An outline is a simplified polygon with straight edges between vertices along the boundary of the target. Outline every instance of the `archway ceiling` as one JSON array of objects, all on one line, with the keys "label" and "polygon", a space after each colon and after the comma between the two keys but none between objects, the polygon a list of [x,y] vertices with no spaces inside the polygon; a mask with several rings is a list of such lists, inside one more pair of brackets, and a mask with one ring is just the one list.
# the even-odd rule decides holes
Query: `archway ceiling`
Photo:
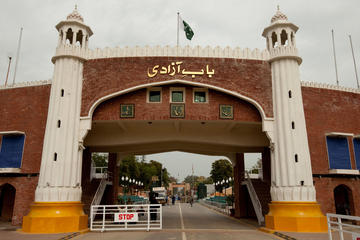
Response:
[{"label": "archway ceiling", "polygon": [[244,152],[257,152],[262,151],[263,147],[269,146],[269,142],[266,136],[261,130],[261,123],[238,122],[232,121],[205,121],[167,120],[147,121],[122,120],[118,121],[94,121],[92,128],[85,140],[84,145],[91,148],[92,151],[107,152],[115,152],[133,154],[148,154],[172,151],[181,151],[193,153],[212,155],[228,155],[229,153]]}]

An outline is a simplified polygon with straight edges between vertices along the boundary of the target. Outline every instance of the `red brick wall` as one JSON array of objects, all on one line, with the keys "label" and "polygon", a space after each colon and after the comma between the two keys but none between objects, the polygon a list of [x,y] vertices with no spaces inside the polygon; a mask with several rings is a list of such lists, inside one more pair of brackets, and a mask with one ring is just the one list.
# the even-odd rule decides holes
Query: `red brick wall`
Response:
[{"label": "red brick wall", "polygon": [[14,225],[18,225],[22,223],[22,218],[29,213],[30,208],[30,204],[32,204],[34,200],[35,192],[36,187],[38,182],[38,177],[29,177],[25,176],[21,177],[13,177],[7,176],[9,177],[0,177],[0,186],[6,183],[11,184],[16,190],[14,207],[13,211],[12,224]]},{"label": "red brick wall", "polygon": [[[85,62],[83,73],[84,79],[82,101],[81,115],[84,116],[88,115],[90,107],[94,104],[95,101],[104,96],[139,85],[169,80],[178,79],[207,84],[236,92],[253,99],[261,105],[268,117],[273,116],[272,103],[271,69],[269,63],[265,61],[237,59],[205,58],[195,58],[153,57],[142,57],[130,58],[119,58],[90,60]],[[154,65],[167,66],[172,62],[180,60],[183,62],[181,66],[190,71],[197,71],[205,68],[208,63],[210,68],[215,70],[215,74],[210,78],[206,75],[193,77],[186,75],[178,75],[172,76],[159,74],[151,79],[147,75],[147,68],[152,69]]]},{"label": "red brick wall", "polygon": [[[328,174],[329,170],[328,155],[327,151],[325,134],[331,132],[353,133],[355,135],[360,135],[360,94],[332,90],[307,87],[303,87],[302,91],[310,153],[311,157],[313,174]],[[339,184],[344,184],[352,190],[354,209],[355,215],[360,215],[360,179],[354,176],[346,178],[339,175],[327,175],[325,178],[314,177],[315,186],[317,193],[317,200],[321,205],[322,213],[335,213],[334,190]],[[348,137],[349,143],[352,166],[355,170],[355,158],[352,143],[352,137]]]},{"label": "red brick wall", "polygon": [[329,213],[336,213],[334,195],[334,189],[339,185],[343,184],[350,188],[352,193],[352,198],[350,195],[349,197],[351,212],[352,215],[359,216],[360,214],[360,180],[357,178],[339,178],[321,177],[323,178],[314,177],[317,199],[318,203],[321,205],[321,209],[324,214]]},{"label": "red brick wall", "polygon": [[[0,131],[21,131],[26,133],[21,171],[22,174],[31,173],[39,173],[40,168],[43,140],[45,132],[49,100],[50,90],[51,85],[43,85],[39,86],[27,87],[0,90]],[[0,174],[0,185],[7,183],[11,184],[16,189],[15,202],[13,212],[12,223],[15,225],[21,224],[23,216],[28,214],[30,209],[30,205],[34,200],[35,191],[38,181],[38,176],[24,175]]]},{"label": "red brick wall", "polygon": [[20,131],[25,132],[25,140],[21,172],[24,173],[38,173],[40,166],[43,142],[45,131],[48,109],[50,90],[51,85],[43,85],[39,86],[27,87],[0,90],[0,131]]},{"label": "red brick wall", "polygon": [[[326,141],[325,134],[331,132],[353,133],[355,135],[360,135],[360,94],[324,89],[306,87],[302,87],[302,91],[307,130],[313,173],[323,174],[328,173],[329,165],[328,163]],[[352,165],[355,169],[354,160],[354,152],[351,150]],[[352,146],[352,141],[348,141],[351,148]]]},{"label": "red brick wall", "polygon": [[[99,105],[96,109],[93,116],[93,120],[116,120],[120,119],[120,104],[135,104],[135,115],[134,120],[163,120],[170,119],[170,87],[184,87],[180,85],[173,86],[162,86],[162,103],[146,103],[147,94],[145,89],[138,90],[106,101]],[[193,103],[193,88],[190,86],[186,87],[185,102],[185,119],[190,120],[219,120],[219,104],[232,104],[234,111],[234,120],[238,121],[257,122],[261,122],[261,116],[255,107],[249,103],[237,98],[216,91],[210,90],[208,95],[209,103]]]}]

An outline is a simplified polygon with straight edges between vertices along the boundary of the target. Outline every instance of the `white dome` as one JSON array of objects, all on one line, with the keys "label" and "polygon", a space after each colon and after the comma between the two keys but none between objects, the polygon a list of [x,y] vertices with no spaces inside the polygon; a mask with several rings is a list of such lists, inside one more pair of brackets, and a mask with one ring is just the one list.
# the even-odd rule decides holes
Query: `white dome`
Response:
[{"label": "white dome", "polygon": [[281,12],[280,13],[279,6],[276,13],[271,19],[271,24],[278,22],[287,22],[288,20],[287,16]]},{"label": "white dome", "polygon": [[75,4],[75,8],[72,13],[67,16],[67,20],[74,20],[82,22],[84,22],[83,19],[83,18],[79,13],[77,10],[77,6]]}]

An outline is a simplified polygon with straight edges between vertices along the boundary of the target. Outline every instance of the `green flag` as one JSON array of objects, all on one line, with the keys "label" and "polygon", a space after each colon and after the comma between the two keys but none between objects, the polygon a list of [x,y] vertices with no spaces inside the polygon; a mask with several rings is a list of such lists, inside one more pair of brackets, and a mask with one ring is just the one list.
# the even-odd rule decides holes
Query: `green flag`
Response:
[{"label": "green flag", "polygon": [[186,23],[179,15],[180,20],[180,24],[181,30],[182,28],[185,32],[186,38],[189,40],[191,40],[194,35],[194,33],[192,29],[191,28],[188,23]]}]

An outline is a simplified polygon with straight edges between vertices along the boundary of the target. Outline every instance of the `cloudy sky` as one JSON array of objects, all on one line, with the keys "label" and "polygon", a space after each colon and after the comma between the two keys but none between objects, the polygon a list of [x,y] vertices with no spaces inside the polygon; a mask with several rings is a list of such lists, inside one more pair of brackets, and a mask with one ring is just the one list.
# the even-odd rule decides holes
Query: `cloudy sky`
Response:
[{"label": "cloudy sky", "polygon": [[[189,23],[195,34],[191,42],[187,41],[182,32],[180,39],[180,45],[235,47],[265,49],[265,39],[261,36],[263,29],[269,25],[271,17],[276,13],[276,5],[280,5],[281,11],[287,15],[290,21],[299,26],[299,30],[296,36],[299,53],[303,60],[300,71],[302,80],[336,84],[331,39],[331,29],[335,30],[335,40],[339,74],[340,85],[350,87],[357,87],[348,34],[352,35],[356,60],[360,64],[360,32],[358,24],[360,20],[360,0],[319,0],[315,1],[307,0],[196,0],[183,0],[179,1],[161,0],[149,0],[145,1],[135,0],[108,0],[104,1],[88,0],[64,0],[60,1],[32,0],[0,0],[0,85],[4,85],[9,56],[15,57],[20,28],[24,28],[16,82],[43,80],[51,79],[53,72],[53,66],[50,60],[54,53],[58,36],[55,26],[59,21],[64,20],[77,3],[80,14],[95,33],[90,39],[90,48],[94,48],[155,45],[176,45],[176,36],[177,12],[181,13],[182,18]],[[14,63],[12,65],[9,81],[13,80]]]}]

